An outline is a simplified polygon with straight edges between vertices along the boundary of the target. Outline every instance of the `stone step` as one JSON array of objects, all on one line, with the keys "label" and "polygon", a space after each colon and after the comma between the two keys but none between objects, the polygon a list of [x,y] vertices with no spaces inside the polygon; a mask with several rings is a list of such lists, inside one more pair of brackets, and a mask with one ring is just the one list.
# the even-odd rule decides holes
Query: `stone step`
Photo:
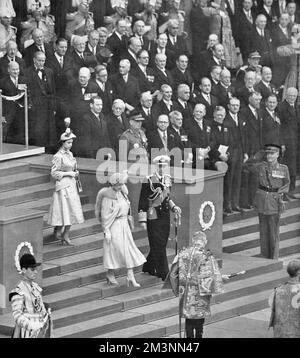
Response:
[{"label": "stone step", "polygon": [[[101,232],[102,230],[101,226],[99,222],[96,218],[92,218],[92,219],[85,220],[85,222],[81,224],[76,224],[71,227],[70,236],[71,239],[92,234]],[[49,227],[43,230],[43,243],[45,244],[49,244],[55,242],[55,240],[53,236],[53,227]]]},{"label": "stone step", "polygon": [[[243,213],[235,212],[234,213],[224,217],[223,219],[223,223],[226,224],[238,221],[239,220],[250,219],[248,218],[256,217],[257,215],[257,211],[254,209],[245,209],[245,211]],[[291,199],[291,201],[285,203],[287,211],[289,209],[300,207],[300,196],[297,194],[299,197],[299,199]]]},{"label": "stone step", "polygon": [[104,298],[97,297],[98,299],[67,308],[57,310],[53,312],[54,326],[57,329],[65,326],[72,325],[79,322],[84,322],[96,317],[102,318],[104,316],[114,313],[124,311],[157,302],[162,302],[163,300],[167,300],[174,297],[171,290],[161,290],[161,285],[158,286],[142,288],[129,291],[115,296]]},{"label": "stone step", "polygon": [[[234,237],[223,240],[223,252],[230,253],[238,252],[244,250],[254,248],[260,245],[259,232],[256,232],[248,234]],[[283,241],[300,235],[300,222],[296,222],[294,223],[280,226],[280,240]]]},{"label": "stone step", "polygon": [[[292,254],[299,253],[300,251],[300,236],[298,236],[291,239],[280,241],[279,250],[279,257],[284,256]],[[260,247],[255,247],[255,248],[239,251],[239,254],[250,256],[261,257],[260,251]]]},{"label": "stone step", "polygon": [[[43,267],[43,278],[60,275],[72,272],[84,268],[103,264],[103,248],[99,249],[95,249],[92,251],[83,252],[65,257],[55,259],[44,262]],[[135,240],[136,244],[140,250],[143,254],[147,253],[149,249],[149,243],[147,238]]]},{"label": "stone step", "polygon": [[4,192],[0,192],[0,205],[3,206],[14,205],[20,203],[26,203],[24,202],[30,203],[31,201],[43,198],[47,198],[51,196],[53,192],[54,188],[53,183],[48,182],[43,184],[37,185],[28,186],[23,188],[18,189]]},{"label": "stone step", "polygon": [[[85,220],[89,220],[90,219],[95,218],[95,205],[93,204],[86,203],[84,204],[81,200],[82,208]],[[43,229],[46,229],[51,227],[47,222],[49,214],[48,212],[49,210],[50,205],[48,205],[45,209],[47,212],[44,217]],[[88,199],[88,197],[85,197],[85,203]]]},{"label": "stone step", "polygon": [[[44,294],[49,294],[61,291],[70,289],[76,287],[87,285],[104,280],[106,276],[106,270],[102,265],[92,266],[93,267],[84,268],[65,274],[57,276],[53,276],[43,279],[43,290]],[[170,263],[174,257],[174,249],[167,249],[167,256]],[[126,269],[124,268],[116,271],[116,275],[122,276],[126,274]],[[138,267],[135,272],[141,272],[141,267]]]},{"label": "stone step", "polygon": [[[48,212],[49,210],[50,205],[52,201],[52,195],[47,197],[39,199],[35,199],[21,203],[5,205],[8,206],[14,206],[14,208],[19,209],[32,209],[44,211]],[[87,204],[89,200],[88,196],[84,195],[81,195],[80,197],[82,205],[86,205]],[[45,214],[45,217],[47,217],[47,214]]]},{"label": "stone step", "polygon": [[[244,235],[255,232],[259,231],[258,216],[252,218],[241,220],[235,222],[229,223],[223,225],[223,240],[225,240],[232,237]],[[300,211],[298,207],[296,208],[290,209],[283,213],[280,219],[280,225],[285,225],[296,222],[300,222]]]},{"label": "stone step", "polygon": [[[162,285],[150,288],[140,289],[135,292],[125,293],[113,297],[109,297],[110,300],[120,302],[122,303],[122,310],[127,310],[139,314],[143,314],[142,326],[147,322],[152,321],[162,317],[176,315],[178,311],[178,298],[175,298],[171,290],[161,290]],[[273,272],[266,275],[261,275],[257,277],[250,277],[245,280],[241,279],[234,282],[230,282],[225,285],[225,293],[215,296],[212,301],[213,304],[219,304],[228,300],[237,298],[249,293],[247,290],[254,293],[265,290],[269,287],[271,289],[286,279],[286,273],[282,271]],[[80,308],[76,309],[75,308],[70,312],[80,312]],[[84,310],[89,309],[87,305],[83,305]],[[92,312],[89,311],[88,316],[93,316]],[[68,320],[73,324],[74,320]],[[117,337],[115,334],[113,337]]]},{"label": "stone step", "polygon": [[10,176],[14,174],[17,174],[25,172],[30,170],[30,168],[29,164],[21,162],[9,161],[5,161],[7,162],[1,162],[0,165],[0,177]]},{"label": "stone step", "polygon": [[34,185],[41,184],[49,182],[50,178],[50,175],[48,174],[35,173],[35,172],[30,171],[28,172],[20,173],[6,176],[4,177],[0,177],[0,192],[2,192],[14,190],[19,188],[26,187]]},{"label": "stone step", "polygon": [[[53,310],[61,310],[66,307],[70,307],[93,300],[100,299],[116,297],[123,296],[127,298],[122,301],[122,309],[140,305],[151,299],[151,295],[148,294],[148,290],[155,295],[156,288],[154,286],[161,285],[161,280],[156,277],[140,272],[135,273],[136,281],[141,284],[141,288],[128,287],[125,275],[117,278],[119,286],[108,285],[106,280],[80,287],[76,287],[71,289],[46,295],[44,297],[45,302],[49,303]],[[145,292],[146,292],[144,299],[140,296]]]},{"label": "stone step", "polygon": [[[96,230],[92,228],[91,232],[95,231],[95,233],[89,235],[86,227],[87,234],[83,236],[77,235],[76,237],[72,231],[73,229],[71,228],[70,236],[72,240],[72,243],[76,246],[61,246],[59,241],[53,241],[53,228],[49,228],[44,230],[44,236],[46,230],[47,239],[46,244],[44,238],[43,256],[45,261],[68,256],[82,252],[89,251],[96,249],[101,249],[103,246],[104,235],[102,229]],[[146,231],[138,226],[132,232],[134,240],[137,240],[143,238],[147,235]],[[94,224],[96,219],[88,219]]]}]

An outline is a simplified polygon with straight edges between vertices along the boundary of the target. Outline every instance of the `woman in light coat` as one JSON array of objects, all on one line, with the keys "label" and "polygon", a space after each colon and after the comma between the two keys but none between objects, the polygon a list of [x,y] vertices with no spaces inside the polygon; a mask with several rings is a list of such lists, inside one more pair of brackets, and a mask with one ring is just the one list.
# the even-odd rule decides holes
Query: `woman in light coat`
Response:
[{"label": "woman in light coat", "polygon": [[104,266],[107,270],[107,283],[111,285],[119,285],[114,274],[114,270],[124,267],[127,267],[127,286],[140,287],[140,284],[136,282],[133,271],[133,267],[141,266],[146,260],[134,242],[131,230],[133,226],[130,213],[130,202],[128,198],[128,190],[125,184],[126,177],[124,174],[116,173],[111,176],[109,181],[110,187],[101,189],[97,196],[95,207],[95,214],[101,223],[103,228],[105,238],[103,247],[104,251],[103,262]]},{"label": "woman in light coat", "polygon": [[69,128],[62,134],[60,140],[61,145],[59,150],[54,156],[52,162],[51,176],[56,180],[54,193],[49,213],[48,222],[49,225],[54,226],[54,235],[57,240],[61,240],[61,244],[64,245],[64,244],[73,246],[70,241],[69,236],[71,225],[83,223],[84,219],[79,195],[76,183],[79,173],[77,170],[77,162],[70,150],[72,146],[73,141],[76,137]]}]

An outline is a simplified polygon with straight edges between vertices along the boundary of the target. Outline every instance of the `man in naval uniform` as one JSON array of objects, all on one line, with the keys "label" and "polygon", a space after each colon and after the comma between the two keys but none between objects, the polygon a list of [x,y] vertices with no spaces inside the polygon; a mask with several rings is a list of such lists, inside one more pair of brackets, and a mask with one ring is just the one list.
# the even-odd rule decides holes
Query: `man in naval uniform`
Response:
[{"label": "man in naval uniform", "polygon": [[280,239],[279,234],[279,226],[280,216],[284,210],[283,197],[282,199],[283,193],[287,193],[289,190],[290,179],[289,175],[288,166],[278,163],[278,157],[280,156],[281,148],[278,144],[270,144],[265,146],[266,160],[260,163],[255,166],[255,171],[258,177],[258,186],[254,200],[254,204],[258,211],[260,231],[260,239],[261,253],[263,257],[273,259],[278,259],[279,255],[279,243]]},{"label": "man in naval uniform", "polygon": [[170,161],[170,157],[162,155],[154,158],[153,163],[158,165],[154,174],[146,178],[147,181],[142,184],[138,209],[139,213],[139,221],[142,225],[147,227],[148,238],[150,247],[150,251],[148,255],[147,260],[143,267],[143,272],[156,276],[165,280],[169,270],[168,262],[166,252],[166,248],[170,231],[170,211],[172,211],[179,220],[181,214],[181,210],[170,198],[170,191],[172,183],[170,175],[165,174],[164,170],[168,165]]},{"label": "man in naval uniform", "polygon": [[49,308],[46,308],[42,298],[42,289],[35,281],[37,274],[37,267],[42,263],[37,263],[34,256],[26,252],[20,259],[19,264],[20,269],[22,272],[22,279],[13,290],[9,293],[9,300],[11,303],[12,309],[12,313],[15,323],[14,332],[13,330],[12,338],[50,338],[52,325],[50,315],[51,313]]},{"label": "man in naval uniform", "polygon": [[135,113],[130,116],[129,119],[130,128],[125,131],[120,137],[120,141],[124,140],[127,141],[127,148],[128,158],[127,156],[128,161],[136,161],[139,157],[139,163],[143,163],[147,164],[149,163],[148,158],[147,145],[148,147],[147,138],[142,127],[142,122],[146,119],[139,113]]}]

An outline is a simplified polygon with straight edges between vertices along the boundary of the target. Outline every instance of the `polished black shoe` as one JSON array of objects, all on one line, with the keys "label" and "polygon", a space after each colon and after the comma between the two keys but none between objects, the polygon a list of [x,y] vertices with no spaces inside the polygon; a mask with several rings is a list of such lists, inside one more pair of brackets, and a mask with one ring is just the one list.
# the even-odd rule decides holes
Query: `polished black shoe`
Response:
[{"label": "polished black shoe", "polygon": [[232,206],[232,210],[236,212],[242,212],[240,213],[244,212],[244,210],[238,206],[234,206],[233,208]]},{"label": "polished black shoe", "polygon": [[152,276],[156,276],[156,275],[155,271],[152,271],[142,270],[143,273],[147,273]]}]

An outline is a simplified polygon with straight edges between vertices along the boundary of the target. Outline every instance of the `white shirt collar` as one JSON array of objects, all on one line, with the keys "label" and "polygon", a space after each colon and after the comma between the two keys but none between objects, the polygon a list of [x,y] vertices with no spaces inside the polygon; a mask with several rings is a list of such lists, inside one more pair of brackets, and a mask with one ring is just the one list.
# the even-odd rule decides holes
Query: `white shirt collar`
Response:
[{"label": "white shirt collar", "polygon": [[172,106],[172,100],[168,101],[167,101],[164,99],[163,98],[164,103],[169,106]]},{"label": "white shirt collar", "polygon": [[268,7],[265,5],[263,6],[267,13],[270,14],[271,12],[271,7]]},{"label": "white shirt collar", "polygon": [[250,103],[248,106],[254,115],[255,114],[258,113],[255,111],[257,111]]},{"label": "white shirt collar", "polygon": [[178,98],[178,102],[182,104],[182,106],[188,105],[187,104],[187,102],[182,100],[183,99]]},{"label": "white shirt collar", "polygon": [[272,84],[266,82],[263,80],[262,79],[262,83],[267,87],[268,87]]},{"label": "white shirt collar", "polygon": [[18,83],[18,78],[20,77],[15,78],[11,76],[10,77],[11,80],[15,85],[16,79]]},{"label": "white shirt collar", "polygon": [[267,111],[272,117],[275,116],[275,111],[271,112],[267,107],[266,109]]}]

